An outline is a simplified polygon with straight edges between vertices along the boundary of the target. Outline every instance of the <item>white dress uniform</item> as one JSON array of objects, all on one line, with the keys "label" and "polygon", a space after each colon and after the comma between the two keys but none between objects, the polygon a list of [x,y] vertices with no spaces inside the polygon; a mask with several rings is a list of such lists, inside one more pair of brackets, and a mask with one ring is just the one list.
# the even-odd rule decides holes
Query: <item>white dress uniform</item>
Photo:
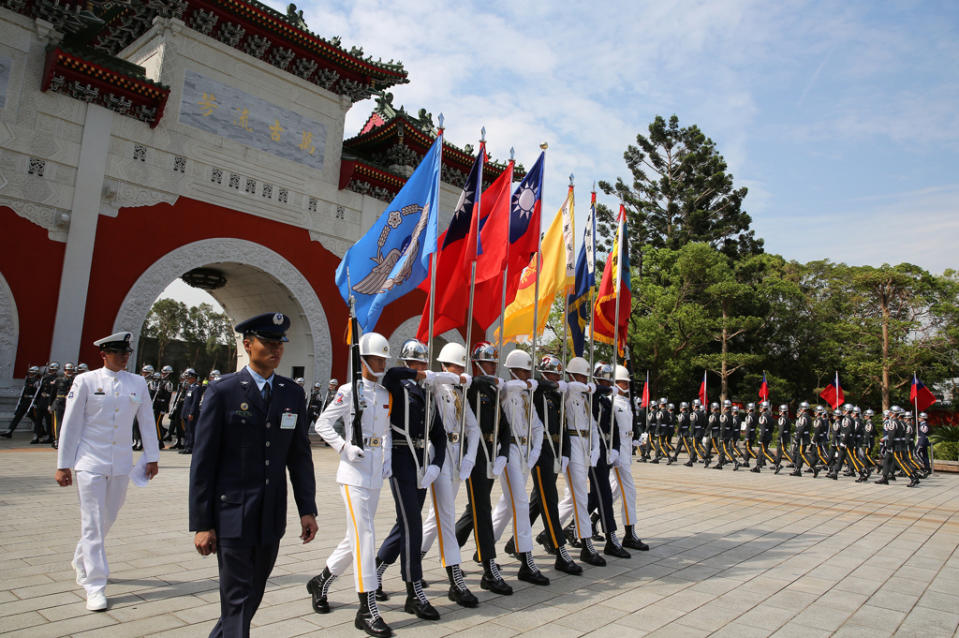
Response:
[{"label": "white dress uniform", "polygon": [[[480,431],[474,414],[465,404],[464,396],[467,386],[443,384],[435,388],[437,406],[448,440],[444,462],[439,475],[430,487],[430,511],[423,524],[422,552],[427,553],[438,536],[440,558],[444,567],[460,564],[461,560],[459,545],[456,540],[455,529],[456,516],[455,500],[462,481],[468,478],[474,465],[480,437]],[[460,462],[460,450],[464,434],[467,446],[463,449],[462,466]],[[465,432],[460,431],[465,406]]]},{"label": "white dress uniform", "polygon": [[600,447],[598,429],[589,408],[589,395],[595,390],[595,386],[576,381],[569,381],[566,399],[566,426],[570,436],[570,455],[566,473],[566,492],[558,507],[561,528],[573,515],[576,538],[592,538],[592,528],[588,508],[588,470],[598,462]]},{"label": "white dress uniform", "polygon": [[[374,520],[384,476],[384,467],[388,473],[391,466],[391,442],[389,418],[390,400],[389,394],[383,386],[363,378],[362,383],[362,398],[365,402],[362,417],[364,456],[351,463],[342,451],[347,443],[352,441],[353,403],[353,383],[340,386],[335,398],[315,422],[315,430],[327,443],[341,454],[336,477],[345,506],[347,526],[345,537],[330,554],[326,565],[332,575],[339,576],[353,563],[356,592],[375,591],[378,582],[375,561],[377,546],[374,531]],[[344,420],[345,438],[336,433],[333,426],[340,419]]]},{"label": "white dress uniform", "polygon": [[[504,414],[510,429],[511,440],[507,465],[500,477],[501,488],[503,493],[492,513],[493,537],[499,541],[507,524],[512,519],[516,553],[532,552],[533,547],[532,532],[529,517],[529,501],[526,487],[530,469],[538,459],[544,435],[544,427],[536,411],[532,412],[532,428],[528,427],[531,393],[535,390],[536,381],[531,379],[532,389],[524,381],[513,379],[505,383],[505,389],[501,401]],[[529,458],[526,457],[527,437],[532,437],[529,446]]]},{"label": "white dress uniform", "polygon": [[635,496],[635,485],[631,471],[632,419],[633,415],[629,400],[624,394],[617,394],[613,400],[613,415],[620,432],[620,441],[619,456],[616,463],[611,466],[610,481],[613,503],[622,498],[622,518],[624,526],[628,527],[634,525],[636,521]]},{"label": "white dress uniform", "polygon": [[[78,582],[90,594],[105,589],[109,572],[104,541],[124,501],[131,471],[133,467],[132,430],[134,416],[142,423],[153,423],[153,413],[145,378],[123,370],[116,372],[103,368],[77,375],[67,397],[58,450],[58,468],[75,470],[81,513],[81,538],[75,550],[74,565],[78,575]],[[158,442],[153,428],[145,428],[141,436],[146,462],[157,462],[159,457]]]}]

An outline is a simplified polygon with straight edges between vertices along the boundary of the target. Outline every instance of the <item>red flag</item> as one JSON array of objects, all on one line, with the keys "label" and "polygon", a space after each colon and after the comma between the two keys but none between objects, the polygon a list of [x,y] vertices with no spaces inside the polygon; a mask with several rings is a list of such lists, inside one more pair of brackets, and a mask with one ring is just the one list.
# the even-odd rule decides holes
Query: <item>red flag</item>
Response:
[{"label": "red flag", "polygon": [[834,381],[830,382],[820,394],[820,397],[824,399],[830,405],[835,409],[838,409],[840,405],[845,399],[843,391],[839,382],[838,372],[836,372]]},{"label": "red flag", "polygon": [[910,401],[914,403],[919,411],[924,411],[938,400],[932,393],[915,375],[911,386],[910,395]]},{"label": "red flag", "polygon": [[[511,160],[507,167],[495,181],[484,191],[482,199],[482,217],[480,234],[483,252],[477,259],[476,279],[473,318],[484,331],[494,323],[499,314],[502,300],[502,274],[507,261],[507,253],[511,250],[509,242],[510,222],[510,207],[514,164]],[[515,297],[518,283],[522,268],[518,270],[510,270],[510,279],[513,283],[511,298],[508,281],[507,298],[507,306]]]},{"label": "red flag", "polygon": [[704,374],[702,382],[699,391],[699,399],[704,408],[708,406],[707,387],[707,374],[704,369]]},{"label": "red flag", "polygon": [[647,370],[647,377],[642,392],[641,407],[648,407],[650,402],[649,378],[649,374]]},{"label": "red flag", "polygon": [[759,391],[759,398],[764,401],[769,401],[769,389],[764,371],[761,385]]},{"label": "red flag", "polygon": [[[616,330],[618,325],[618,349],[620,353],[624,352],[631,308],[631,289],[626,217],[625,206],[620,204],[616,242],[607,260],[594,307],[594,337],[599,341],[612,344]],[[618,303],[619,316],[615,317]]]}]

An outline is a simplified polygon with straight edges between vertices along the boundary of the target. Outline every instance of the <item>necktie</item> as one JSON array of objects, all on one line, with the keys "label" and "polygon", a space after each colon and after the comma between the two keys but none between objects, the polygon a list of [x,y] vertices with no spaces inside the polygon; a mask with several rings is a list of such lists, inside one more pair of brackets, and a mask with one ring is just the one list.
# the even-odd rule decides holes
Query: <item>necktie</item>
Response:
[{"label": "necktie", "polygon": [[269,405],[271,397],[271,386],[269,383],[265,383],[262,390],[262,396],[265,403]]}]

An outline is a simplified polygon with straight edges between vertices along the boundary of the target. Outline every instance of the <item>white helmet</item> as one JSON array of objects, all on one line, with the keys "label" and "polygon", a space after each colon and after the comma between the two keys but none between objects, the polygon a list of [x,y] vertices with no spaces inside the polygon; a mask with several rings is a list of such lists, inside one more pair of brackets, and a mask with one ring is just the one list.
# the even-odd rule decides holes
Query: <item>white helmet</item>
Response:
[{"label": "white helmet", "polygon": [[589,363],[582,357],[573,357],[567,362],[566,371],[569,374],[578,374],[589,377]]},{"label": "white helmet", "polygon": [[375,356],[385,358],[390,356],[389,344],[385,337],[378,333],[370,332],[361,336],[359,342],[360,356]]},{"label": "white helmet", "polygon": [[302,387],[303,387],[305,383],[305,379],[302,377],[298,377],[294,380],[296,384],[301,386]]},{"label": "white helmet", "polygon": [[630,382],[630,377],[628,371],[626,367],[622,365],[616,365],[614,377],[615,381],[621,381]]},{"label": "white helmet", "polygon": [[521,369],[529,371],[532,371],[532,360],[530,354],[520,349],[514,349],[506,356],[505,365],[506,369]]},{"label": "white helmet", "polygon": [[464,346],[457,343],[447,343],[441,350],[437,358],[438,362],[442,363],[459,365],[465,368],[466,364],[466,350]]}]

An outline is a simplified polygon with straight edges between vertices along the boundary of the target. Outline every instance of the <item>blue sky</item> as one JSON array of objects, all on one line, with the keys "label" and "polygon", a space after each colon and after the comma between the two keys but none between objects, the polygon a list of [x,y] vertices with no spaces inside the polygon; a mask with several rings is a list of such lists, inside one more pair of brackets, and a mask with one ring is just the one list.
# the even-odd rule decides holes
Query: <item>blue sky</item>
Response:
[{"label": "blue sky", "polygon": [[[803,261],[825,257],[854,264],[911,261],[936,272],[958,267],[954,247],[959,239],[959,2],[766,2],[747,0],[720,2],[442,2],[435,0],[352,0],[299,4],[312,30],[325,37],[340,35],[345,46],[360,45],[372,56],[403,61],[412,82],[393,89],[396,104],[446,115],[448,139],[460,145],[477,142],[480,127],[486,125],[489,151],[500,160],[515,146],[518,160],[531,166],[541,142],[549,142],[545,211],[552,215],[561,205],[569,172],[576,175],[578,216],[581,223],[592,181],[627,175],[621,153],[656,115],[678,114],[682,125],[696,124],[716,142],[738,184],[750,187],[744,204],[769,251]],[[348,113],[347,136],[355,133],[373,107],[363,101]],[[268,0],[276,9],[285,10],[286,3]]]}]

